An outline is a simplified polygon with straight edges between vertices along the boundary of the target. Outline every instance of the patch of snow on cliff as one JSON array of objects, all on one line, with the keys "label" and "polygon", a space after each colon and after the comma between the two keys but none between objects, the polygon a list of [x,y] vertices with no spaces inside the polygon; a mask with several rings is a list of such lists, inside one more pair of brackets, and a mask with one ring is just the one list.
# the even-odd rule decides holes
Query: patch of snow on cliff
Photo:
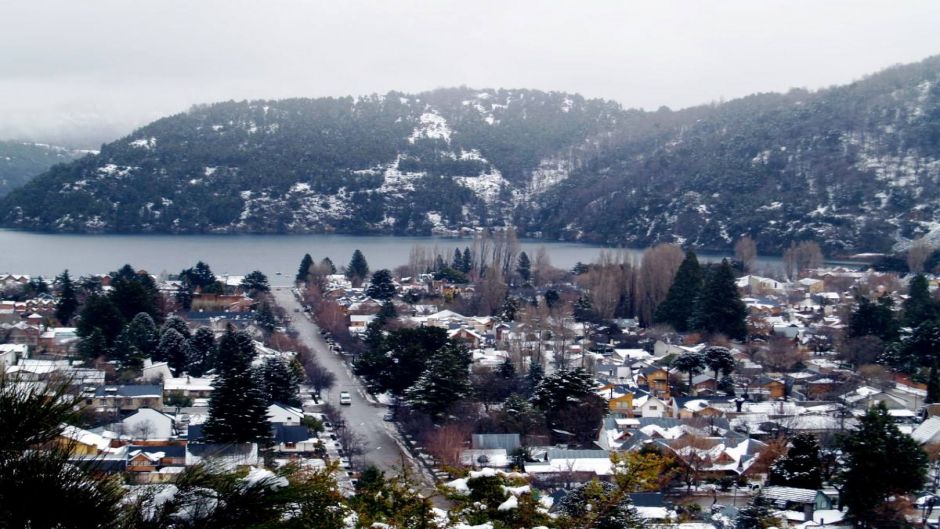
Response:
[{"label": "patch of snow on cliff", "polygon": [[431,139],[439,139],[449,143],[451,138],[451,131],[445,119],[436,112],[424,112],[419,119],[419,124],[414,130],[408,140],[411,143],[415,143],[415,141],[422,138]]},{"label": "patch of snow on cliff", "polygon": [[136,148],[141,148],[151,150],[156,146],[157,141],[155,137],[151,137],[149,138],[143,138],[139,139],[129,142],[129,146]]}]

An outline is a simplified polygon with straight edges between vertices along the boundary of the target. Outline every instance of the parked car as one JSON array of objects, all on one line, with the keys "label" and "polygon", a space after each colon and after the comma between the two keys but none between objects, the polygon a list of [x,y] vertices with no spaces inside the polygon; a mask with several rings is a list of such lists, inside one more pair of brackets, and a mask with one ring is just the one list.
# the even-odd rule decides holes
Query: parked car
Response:
[{"label": "parked car", "polygon": [[342,391],[341,393],[340,391],[339,401],[341,405],[351,405],[351,397],[350,393],[346,391]]}]

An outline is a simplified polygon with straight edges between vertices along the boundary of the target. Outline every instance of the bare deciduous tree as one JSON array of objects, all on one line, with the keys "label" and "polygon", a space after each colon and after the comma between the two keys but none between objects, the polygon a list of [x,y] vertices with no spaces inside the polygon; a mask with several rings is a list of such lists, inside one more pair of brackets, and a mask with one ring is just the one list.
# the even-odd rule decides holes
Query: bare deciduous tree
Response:
[{"label": "bare deciduous tree", "polygon": [[933,250],[926,241],[921,238],[914,241],[907,253],[907,263],[911,272],[916,274],[924,272],[924,265]]},{"label": "bare deciduous tree", "polygon": [[746,235],[736,242],[734,249],[736,259],[742,263],[747,271],[751,271],[754,263],[757,257],[757,249],[756,244],[750,236]]},{"label": "bare deciduous tree", "polygon": [[823,262],[823,255],[821,249],[818,244],[812,241],[803,241],[798,244],[793,243],[785,252],[783,257],[785,270],[788,278],[793,279],[799,277],[811,269],[820,267]]},{"label": "bare deciduous tree", "polygon": [[655,309],[666,297],[675,275],[684,257],[681,247],[671,244],[661,244],[646,250],[643,255],[637,281],[637,312],[642,323],[650,326]]}]

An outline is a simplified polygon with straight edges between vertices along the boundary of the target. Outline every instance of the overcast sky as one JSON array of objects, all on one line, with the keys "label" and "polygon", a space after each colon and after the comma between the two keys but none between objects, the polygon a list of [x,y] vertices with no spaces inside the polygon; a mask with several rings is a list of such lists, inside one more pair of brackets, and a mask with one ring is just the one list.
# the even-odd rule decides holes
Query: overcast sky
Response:
[{"label": "overcast sky", "polygon": [[940,1],[690,1],[686,2],[570,1],[366,1],[110,0],[0,0],[0,138],[21,137],[56,140],[91,134],[122,134],[157,117],[184,110],[195,103],[232,99],[383,93],[390,90],[415,91],[458,85],[571,91],[616,100],[626,107],[681,107],[763,91],[782,91],[794,86],[816,88],[850,81],[893,64],[917,61],[940,52]]}]

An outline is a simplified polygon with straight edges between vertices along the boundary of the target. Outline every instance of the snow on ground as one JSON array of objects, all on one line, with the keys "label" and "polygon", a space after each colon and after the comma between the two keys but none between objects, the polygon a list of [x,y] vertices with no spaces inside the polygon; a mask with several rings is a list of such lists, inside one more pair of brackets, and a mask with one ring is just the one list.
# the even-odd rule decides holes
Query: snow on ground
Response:
[{"label": "snow on ground", "polygon": [[450,143],[452,132],[445,119],[435,111],[425,112],[419,119],[419,124],[414,130],[409,138],[409,143],[415,143],[415,141],[422,138],[431,139],[439,139],[444,141]]},{"label": "snow on ground", "polygon": [[156,145],[157,141],[155,137],[148,138],[143,138],[131,141],[129,144],[132,147],[137,148],[141,148],[149,150],[153,149]]}]

